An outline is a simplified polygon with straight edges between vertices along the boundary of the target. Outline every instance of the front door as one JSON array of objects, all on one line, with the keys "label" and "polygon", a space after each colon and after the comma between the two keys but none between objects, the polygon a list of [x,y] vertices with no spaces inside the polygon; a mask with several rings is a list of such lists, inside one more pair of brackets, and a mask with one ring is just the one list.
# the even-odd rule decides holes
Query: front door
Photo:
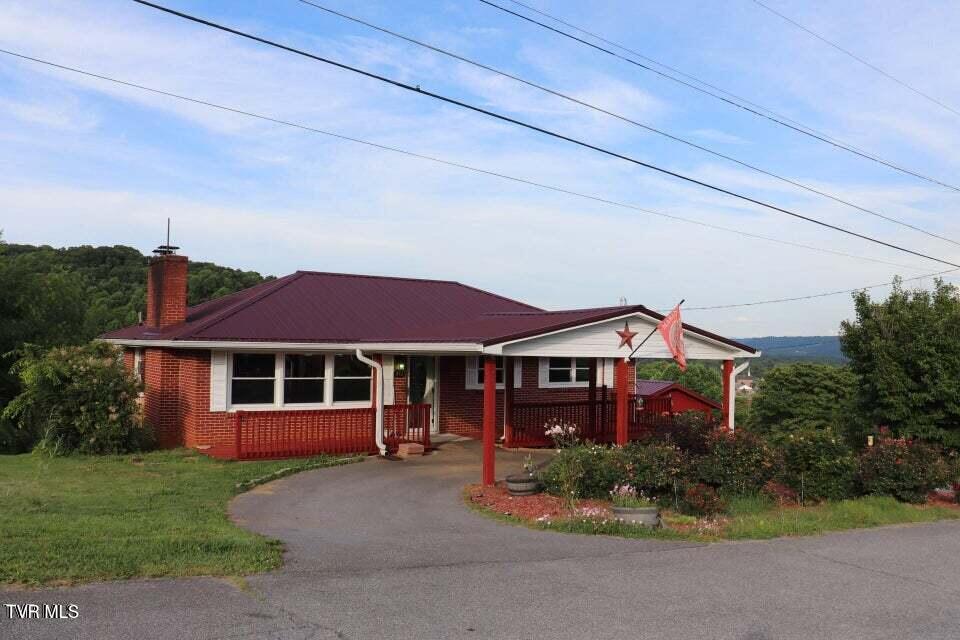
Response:
[{"label": "front door", "polygon": [[431,433],[437,433],[437,416],[435,378],[435,358],[431,356],[410,356],[408,360],[408,404],[428,404],[432,405],[430,427]]}]

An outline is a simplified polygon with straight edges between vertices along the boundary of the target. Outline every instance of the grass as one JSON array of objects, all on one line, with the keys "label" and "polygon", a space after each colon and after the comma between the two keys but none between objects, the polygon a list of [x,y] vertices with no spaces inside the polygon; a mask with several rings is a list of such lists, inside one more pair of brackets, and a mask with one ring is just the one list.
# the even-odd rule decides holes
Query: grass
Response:
[{"label": "grass", "polygon": [[281,543],[239,528],[227,518],[226,507],[232,496],[261,482],[307,469],[341,464],[355,460],[324,456],[300,460],[242,462],[218,461],[185,449],[124,456],[76,456],[51,458],[34,455],[0,456],[0,584],[57,585],[99,580],[144,577],[205,575],[234,576],[271,570],[281,565]]},{"label": "grass", "polygon": [[726,513],[713,520],[665,511],[663,515],[664,528],[654,529],[615,521],[584,518],[558,519],[548,522],[538,522],[500,513],[471,501],[465,490],[465,502],[472,509],[491,518],[540,530],[593,535],[606,535],[630,538],[649,538],[711,542],[726,540],[767,539],[779,537],[819,535],[828,532],[900,524],[960,519],[960,508],[943,505],[916,505],[899,502],[890,497],[872,496],[802,507],[779,507],[770,499],[760,495],[735,497],[731,500]]},{"label": "grass", "polygon": [[897,524],[930,522],[940,520],[960,519],[960,509],[948,506],[926,505],[916,505],[898,502],[892,497],[868,496],[862,498],[825,503],[813,506],[780,509],[775,507],[769,509],[737,512],[732,509],[730,520],[725,529],[724,536],[729,539],[763,539],[786,536],[818,535],[827,532]]}]

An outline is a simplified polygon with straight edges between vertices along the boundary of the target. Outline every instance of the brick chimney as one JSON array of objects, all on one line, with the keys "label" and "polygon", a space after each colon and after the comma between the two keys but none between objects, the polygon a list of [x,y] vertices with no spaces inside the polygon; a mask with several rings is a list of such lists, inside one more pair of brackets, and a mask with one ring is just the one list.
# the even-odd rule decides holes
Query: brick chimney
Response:
[{"label": "brick chimney", "polygon": [[163,328],[182,322],[186,320],[188,257],[158,250],[159,255],[151,258],[148,269],[146,299],[147,308],[145,324],[150,327]]}]

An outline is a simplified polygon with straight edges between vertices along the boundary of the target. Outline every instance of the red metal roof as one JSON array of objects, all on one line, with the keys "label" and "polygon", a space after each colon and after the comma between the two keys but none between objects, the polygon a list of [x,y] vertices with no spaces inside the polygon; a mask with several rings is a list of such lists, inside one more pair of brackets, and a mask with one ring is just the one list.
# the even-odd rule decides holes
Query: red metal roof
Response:
[{"label": "red metal roof", "polygon": [[721,404],[712,399],[705,396],[674,381],[666,380],[644,380],[638,379],[636,382],[636,395],[645,398],[651,398],[663,395],[669,392],[677,392],[698,400],[703,403],[716,409],[721,409]]},{"label": "red metal roof", "polygon": [[655,395],[673,387],[676,383],[674,381],[666,380],[638,380],[636,382],[636,394],[642,397],[646,397]]},{"label": "red metal roof", "polygon": [[[321,343],[440,342],[493,344],[636,312],[658,319],[663,316],[640,306],[548,311],[456,282],[448,281],[300,271],[188,309],[186,322],[161,330],[141,325],[131,326],[104,334],[102,338],[122,340],[164,340]],[[752,348],[695,328],[686,328],[750,352]]]}]

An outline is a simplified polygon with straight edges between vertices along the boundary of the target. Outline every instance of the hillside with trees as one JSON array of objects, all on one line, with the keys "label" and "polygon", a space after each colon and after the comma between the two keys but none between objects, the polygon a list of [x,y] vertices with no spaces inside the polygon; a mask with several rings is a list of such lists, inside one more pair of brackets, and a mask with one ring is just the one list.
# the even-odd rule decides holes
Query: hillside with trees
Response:
[{"label": "hillside with trees", "polygon": [[[84,246],[65,248],[4,243],[0,237],[0,386],[0,410],[19,392],[19,383],[8,370],[18,356],[14,353],[27,343],[45,347],[81,344],[106,331],[135,323],[145,307],[147,256],[128,246]],[[228,268],[205,262],[189,262],[189,304],[195,304],[258,284],[267,279],[259,273]],[[11,434],[0,424],[0,451],[4,446],[4,439]]]}]

